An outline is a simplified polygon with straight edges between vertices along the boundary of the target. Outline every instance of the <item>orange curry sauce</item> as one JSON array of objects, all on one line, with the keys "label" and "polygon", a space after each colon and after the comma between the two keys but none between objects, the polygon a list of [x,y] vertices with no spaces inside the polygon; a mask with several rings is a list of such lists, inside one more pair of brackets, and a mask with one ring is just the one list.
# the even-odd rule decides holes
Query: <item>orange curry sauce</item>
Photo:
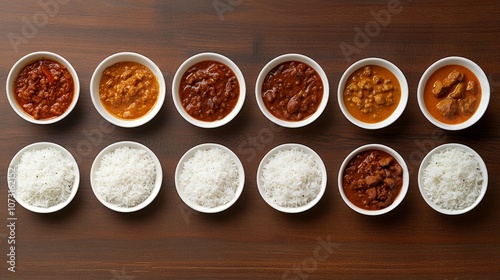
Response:
[{"label": "orange curry sauce", "polygon": [[477,87],[477,91],[475,95],[477,100],[475,105],[474,112],[476,111],[480,103],[481,97],[482,96],[480,83],[475,75],[470,70],[465,67],[458,65],[448,65],[439,69],[432,74],[429,78],[425,86],[424,93],[424,99],[425,105],[428,111],[434,118],[443,123],[450,124],[457,124],[462,123],[469,119],[473,114],[465,115],[458,113],[454,114],[453,118],[448,118],[444,117],[442,113],[438,110],[437,105],[443,99],[447,98],[448,93],[444,94],[439,97],[435,97],[433,93],[433,87],[436,81],[445,79],[453,70],[457,70],[463,73],[464,77],[462,81],[466,84],[470,81],[474,81]]}]

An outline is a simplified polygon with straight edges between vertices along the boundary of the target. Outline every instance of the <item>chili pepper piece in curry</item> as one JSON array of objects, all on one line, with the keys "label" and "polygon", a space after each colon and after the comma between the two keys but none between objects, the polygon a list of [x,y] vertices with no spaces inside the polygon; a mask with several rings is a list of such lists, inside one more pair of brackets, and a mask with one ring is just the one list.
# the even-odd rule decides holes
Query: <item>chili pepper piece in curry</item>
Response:
[{"label": "chili pepper piece in curry", "polygon": [[20,72],[14,83],[14,91],[16,100],[19,106],[28,114],[37,120],[50,119],[62,115],[69,107],[73,101],[74,93],[74,81],[72,76],[68,69],[58,62],[48,59],[40,59],[24,67]]}]

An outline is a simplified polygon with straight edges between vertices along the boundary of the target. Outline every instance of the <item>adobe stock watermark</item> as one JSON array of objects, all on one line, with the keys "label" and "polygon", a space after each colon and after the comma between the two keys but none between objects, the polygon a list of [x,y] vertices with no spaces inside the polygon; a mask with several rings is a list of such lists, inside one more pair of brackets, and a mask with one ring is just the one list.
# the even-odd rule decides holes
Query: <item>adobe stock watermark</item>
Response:
[{"label": "adobe stock watermark", "polygon": [[6,226],[8,230],[7,241],[7,262],[8,266],[7,268],[9,272],[16,272],[16,228],[17,224],[16,209],[16,201],[14,197],[14,194],[16,190],[16,167],[9,167],[7,172],[8,184],[7,209],[8,215],[6,219]]},{"label": "adobe stock watermark", "polygon": [[21,19],[22,25],[20,29],[14,32],[9,32],[7,35],[8,40],[12,48],[15,53],[19,53],[19,49],[20,45],[24,44],[28,44],[29,40],[35,37],[39,34],[41,28],[45,26],[49,23],[49,19],[55,17],[59,13],[61,5],[66,5],[72,0],[38,0],[37,3],[40,10],[36,12],[30,16],[23,16]]},{"label": "adobe stock watermark", "polygon": [[245,158],[248,163],[252,161],[257,157],[257,152],[262,151],[268,148],[269,144],[273,143],[275,139],[276,135],[275,134],[284,130],[284,128],[278,125],[269,122],[269,127],[264,127],[260,129],[257,135],[248,135],[238,146],[238,152]]},{"label": "adobe stock watermark", "polygon": [[378,36],[381,32],[383,27],[387,27],[392,20],[394,15],[400,14],[404,8],[399,0],[389,0],[385,9],[382,9],[378,11],[371,10],[370,13],[369,20],[364,27],[354,27],[355,34],[352,42],[341,42],[339,46],[347,62],[351,62],[351,55],[358,54],[370,44],[372,38]]},{"label": "adobe stock watermark", "polygon": [[199,212],[192,209],[182,202],[178,205],[178,208],[181,213],[186,225],[190,225],[190,217],[194,215],[199,215]]},{"label": "adobe stock watermark", "polygon": [[137,277],[129,275],[128,275],[124,267],[120,270],[112,270],[111,272],[113,276],[114,277],[110,279],[112,280],[133,280]]},{"label": "adobe stock watermark", "polygon": [[332,243],[331,238],[329,234],[325,240],[319,237],[317,239],[317,245],[314,249],[311,255],[304,258],[302,262],[295,264],[289,269],[285,271],[282,275],[281,280],[304,280],[308,279],[312,273],[316,272],[322,262],[326,261],[333,252],[342,245],[339,243]]},{"label": "adobe stock watermark", "polygon": [[216,0],[212,1],[212,4],[221,22],[225,20],[224,14],[234,11],[237,6],[241,4],[244,0]]},{"label": "adobe stock watermark", "polygon": [[448,137],[444,131],[439,129],[436,129],[431,132],[430,138],[426,139],[418,139],[414,140],[414,144],[416,149],[412,151],[409,155],[408,162],[408,170],[412,170],[419,167],[421,162],[428,152],[437,146],[445,143]]},{"label": "adobe stock watermark", "polygon": [[90,130],[82,129],[81,134],[80,140],[76,143],[76,147],[69,146],[68,148],[73,151],[72,153],[76,161],[80,161],[84,156],[88,156],[93,152],[94,148],[100,145],[105,140],[105,135],[109,135],[114,131],[116,127],[110,123],[105,120],[101,120],[96,128]]}]

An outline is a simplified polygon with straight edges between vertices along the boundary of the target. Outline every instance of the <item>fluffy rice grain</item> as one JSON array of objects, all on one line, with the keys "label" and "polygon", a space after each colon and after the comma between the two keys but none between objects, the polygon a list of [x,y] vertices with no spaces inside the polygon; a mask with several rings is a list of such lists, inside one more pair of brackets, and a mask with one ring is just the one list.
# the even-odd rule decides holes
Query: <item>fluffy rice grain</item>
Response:
[{"label": "fluffy rice grain", "polygon": [[103,155],[98,168],[95,173],[95,188],[98,195],[106,201],[117,206],[130,208],[138,205],[146,200],[151,194],[154,188],[156,179],[156,166],[152,158],[145,150],[128,147],[120,147],[104,155]]},{"label": "fluffy rice grain", "polygon": [[219,148],[211,148],[203,150],[197,150],[190,159],[184,162],[179,178],[180,185],[183,192],[189,200],[198,205],[205,207],[212,208],[224,205],[233,200],[236,195],[237,188],[240,183],[238,168],[235,162],[228,153]]},{"label": "fluffy rice grain", "polygon": [[261,179],[263,183],[263,189],[266,195],[279,206],[290,208],[295,207],[299,207],[305,205],[316,198],[319,194],[322,182],[322,175],[320,166],[313,156],[297,148],[293,148],[288,150],[281,150],[271,157],[268,162],[264,164],[262,171],[262,175]]},{"label": "fluffy rice grain", "polygon": [[16,168],[16,197],[32,206],[47,208],[55,206],[68,200],[71,193],[75,180],[75,170],[72,162],[60,151],[51,147],[29,150],[23,153]]},{"label": "fluffy rice grain", "polygon": [[464,209],[472,205],[476,200],[480,193],[483,180],[483,176],[480,170],[478,162],[472,153],[458,148],[448,148],[437,153],[432,156],[428,164],[423,171],[423,177],[424,189],[430,200],[437,204],[441,208],[449,210],[459,210]]}]

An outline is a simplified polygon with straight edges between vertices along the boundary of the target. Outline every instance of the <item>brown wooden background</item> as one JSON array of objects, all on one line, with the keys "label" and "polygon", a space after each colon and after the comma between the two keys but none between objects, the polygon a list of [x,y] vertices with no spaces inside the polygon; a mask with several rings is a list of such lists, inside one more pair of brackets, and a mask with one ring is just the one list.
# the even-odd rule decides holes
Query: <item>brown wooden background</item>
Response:
[{"label": "brown wooden background", "polygon": [[[209,1],[57,0],[2,1],[0,5],[0,166],[0,211],[1,279],[351,279],[491,279],[500,277],[500,188],[499,120],[500,100],[500,6],[498,1],[421,1],[397,0],[288,1],[213,0]],[[12,157],[24,146],[39,141],[51,141],[66,147],[77,158],[81,173],[80,189],[74,201],[60,212],[44,215],[32,213],[16,205],[16,273],[8,272],[7,168]],[[120,51],[134,51],[150,57],[162,69],[168,88],[166,101],[158,116],[140,128],[124,129],[109,125],[94,109],[89,94],[89,82],[94,69],[105,57]],[[222,128],[206,130],[195,127],[183,120],[175,109],[170,95],[172,78],[179,65],[191,55],[208,51],[221,53],[236,62],[245,75],[248,95],[244,107],[236,119]],[[259,70],[272,58],[288,52],[304,53],[322,65],[329,78],[331,92],[329,104],[320,119],[305,128],[283,129],[271,124],[260,112],[255,101],[254,86]],[[78,71],[82,93],[76,108],[63,122],[48,126],[32,125],[17,116],[7,102],[4,85],[10,67],[23,55],[38,50],[54,51],[68,59]],[[416,89],[421,75],[433,61],[451,55],[465,56],[478,63],[489,77],[492,91],[490,106],[483,118],[471,128],[458,132],[447,132],[434,127],[421,114],[416,99]],[[164,180],[160,194],[150,206],[139,212],[130,214],[114,213],[99,203],[90,188],[89,173],[93,158],[107,145],[121,140],[132,140],[145,144],[157,154],[163,166]],[[406,159],[411,175],[410,189],[404,202],[393,212],[381,217],[366,217],[352,211],[342,202],[337,185],[338,169],[344,157],[354,149],[366,143],[381,143],[393,147]],[[373,56],[389,59],[403,70],[409,83],[410,97],[406,111],[396,123],[382,130],[368,131],[356,127],[346,120],[338,107],[336,95],[338,82],[344,70],[356,60]],[[489,188],[483,202],[473,211],[461,216],[444,216],[428,207],[419,193],[416,176],[421,159],[434,146],[452,142],[463,143],[476,150],[486,162],[490,176]],[[233,207],[220,214],[198,214],[183,205],[175,190],[173,174],[178,160],[190,147],[207,142],[221,143],[232,149],[243,162],[247,178],[243,194]],[[319,204],[308,212],[294,215],[279,213],[266,204],[258,193],[255,176],[260,159],[274,146],[296,141],[312,148],[324,159],[328,173],[327,191]],[[350,55],[343,54],[341,43],[350,45],[357,50]]]}]

